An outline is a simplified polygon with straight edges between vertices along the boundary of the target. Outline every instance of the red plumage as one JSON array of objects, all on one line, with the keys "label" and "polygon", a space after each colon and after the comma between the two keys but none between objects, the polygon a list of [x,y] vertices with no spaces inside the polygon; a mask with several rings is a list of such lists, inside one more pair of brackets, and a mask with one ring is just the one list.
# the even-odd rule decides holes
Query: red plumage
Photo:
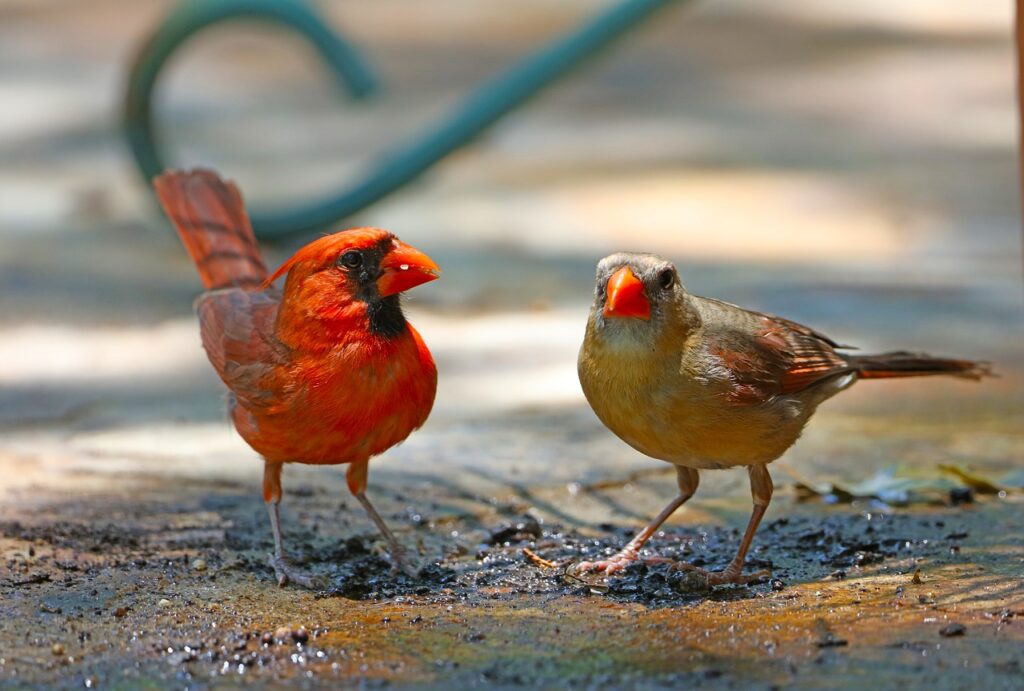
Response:
[{"label": "red plumage", "polygon": [[[231,417],[239,433],[266,461],[264,497],[271,506],[278,551],[275,564],[280,581],[304,579],[286,563],[280,548],[276,506],[281,497],[280,476],[282,463],[349,464],[349,486],[397,549],[397,545],[364,496],[368,459],[399,443],[427,420],[436,394],[436,367],[421,337],[404,319],[399,302],[399,292],[436,278],[437,266],[428,257],[379,228],[359,228],[328,235],[306,245],[269,277],[236,186],[209,171],[167,172],[154,181],[158,197],[192,258],[207,291],[196,300],[202,342],[212,365],[233,396]],[[273,287],[274,280],[287,274],[283,290]]]}]

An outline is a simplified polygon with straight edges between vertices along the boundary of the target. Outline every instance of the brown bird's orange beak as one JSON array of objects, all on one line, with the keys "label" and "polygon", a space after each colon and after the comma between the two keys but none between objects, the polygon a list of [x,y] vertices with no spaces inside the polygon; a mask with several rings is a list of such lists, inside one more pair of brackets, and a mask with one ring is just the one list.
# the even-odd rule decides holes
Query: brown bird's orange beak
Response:
[{"label": "brown bird's orange beak", "polygon": [[631,317],[649,320],[651,310],[649,301],[646,297],[643,284],[628,267],[622,267],[611,276],[607,285],[607,295],[603,312],[604,317]]},{"label": "brown bird's orange beak", "polygon": [[393,247],[382,259],[380,265],[383,273],[377,280],[378,294],[383,297],[403,292],[424,283],[435,280],[440,274],[440,270],[436,263],[420,250],[394,239]]}]

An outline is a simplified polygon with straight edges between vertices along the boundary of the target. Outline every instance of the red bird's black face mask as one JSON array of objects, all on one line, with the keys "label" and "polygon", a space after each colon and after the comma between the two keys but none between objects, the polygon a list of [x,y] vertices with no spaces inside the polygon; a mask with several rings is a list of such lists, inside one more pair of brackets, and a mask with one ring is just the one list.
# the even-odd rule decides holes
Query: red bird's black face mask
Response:
[{"label": "red bird's black face mask", "polygon": [[325,236],[302,248],[265,281],[268,286],[281,276],[287,274],[283,301],[294,306],[294,310],[310,317],[315,327],[297,320],[292,323],[293,328],[304,332],[302,338],[314,339],[328,345],[354,330],[366,329],[373,335],[393,339],[408,331],[401,307],[399,293],[437,278],[441,271],[427,255],[395,238],[390,232],[377,228],[356,228]]},{"label": "red bird's black face mask", "polygon": [[356,298],[365,303],[370,323],[370,330],[381,335],[394,335],[403,331],[405,323],[398,296],[403,292],[439,277],[440,271],[436,263],[423,252],[392,237],[387,237],[371,247],[347,249],[337,258],[336,265],[347,274]]},{"label": "red bird's black face mask", "polygon": [[651,311],[651,305],[646,295],[644,285],[627,265],[612,274],[607,283],[605,304],[602,312],[605,317],[650,319]]}]

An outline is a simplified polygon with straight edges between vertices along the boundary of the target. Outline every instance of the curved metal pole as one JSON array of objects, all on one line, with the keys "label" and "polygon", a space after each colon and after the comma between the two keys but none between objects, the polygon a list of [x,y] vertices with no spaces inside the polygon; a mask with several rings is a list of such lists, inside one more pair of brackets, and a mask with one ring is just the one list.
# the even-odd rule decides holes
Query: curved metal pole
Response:
[{"label": "curved metal pole", "polygon": [[254,19],[288,26],[309,40],[340,83],[353,99],[362,99],[377,89],[377,80],[369,67],[355,49],[327,29],[324,23],[307,4],[299,0],[187,0],[176,7],[156,32],[141,49],[132,66],[124,104],[124,126],[128,142],[137,164],[147,182],[167,168],[153,127],[152,95],[162,69],[178,48],[200,30],[214,24],[235,19]]},{"label": "curved metal pole", "polygon": [[[442,158],[470,141],[499,119],[584,60],[592,56],[657,10],[680,0],[623,0],[597,15],[581,27],[554,41],[544,48],[481,86],[464,101],[439,125],[383,157],[363,180],[333,198],[278,212],[253,212],[252,219],[256,233],[266,236],[306,233],[322,230],[370,205],[414,179]],[[160,67],[184,37],[169,46],[158,62],[147,62],[153,77],[146,83],[132,86],[137,99],[133,117],[136,134],[152,142],[152,130],[150,100],[152,87]],[[145,162],[136,154],[144,173],[151,176],[154,163],[158,171],[164,167],[155,146],[149,146],[152,157]],[[192,21],[192,31],[203,26]],[[235,0],[234,4],[246,5],[245,0]]]}]

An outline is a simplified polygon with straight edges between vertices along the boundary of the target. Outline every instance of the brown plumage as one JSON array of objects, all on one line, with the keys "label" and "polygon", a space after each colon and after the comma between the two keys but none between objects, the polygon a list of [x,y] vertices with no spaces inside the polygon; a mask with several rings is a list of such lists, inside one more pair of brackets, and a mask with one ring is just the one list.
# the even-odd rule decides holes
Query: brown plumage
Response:
[{"label": "brown plumage", "polygon": [[579,565],[581,569],[613,573],[638,557],[639,549],[657,529],[698,488],[697,470],[746,466],[750,473],[755,509],[736,558],[723,573],[705,574],[709,584],[744,581],[741,573],[746,551],[772,494],[772,483],[766,467],[794,443],[819,404],[861,379],[946,375],[976,380],[991,374],[987,363],[900,352],[871,355],[849,354],[846,347],[810,328],[780,317],[747,310],[723,301],[690,295],[682,286],[674,265],[656,255],[619,253],[605,258],[598,264],[595,297],[578,363],[579,377],[587,399],[602,422],[627,443],[643,453],[676,465],[680,495],[664,512],[617,555],[607,560]]}]

